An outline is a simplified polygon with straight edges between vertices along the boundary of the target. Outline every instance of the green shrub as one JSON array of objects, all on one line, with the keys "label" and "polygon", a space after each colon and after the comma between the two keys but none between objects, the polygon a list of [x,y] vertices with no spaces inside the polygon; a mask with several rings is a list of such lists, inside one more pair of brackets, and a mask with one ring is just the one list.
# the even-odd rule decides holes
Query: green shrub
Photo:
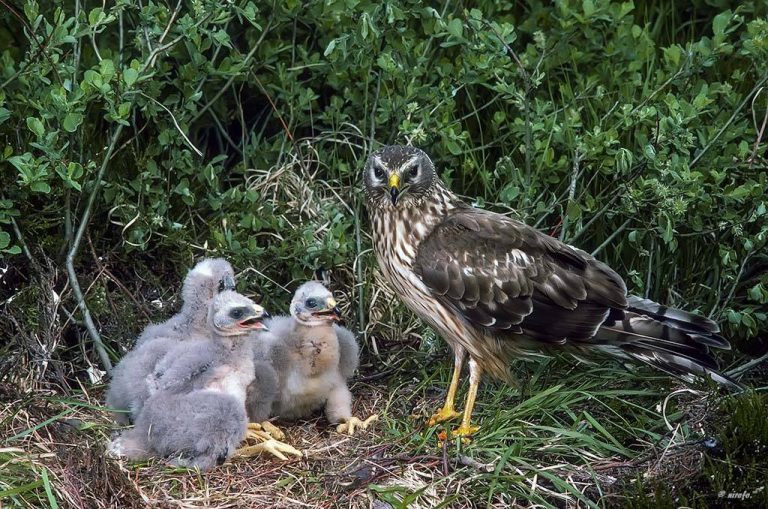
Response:
[{"label": "green shrub", "polygon": [[[723,3],[568,1],[513,7],[509,2],[446,3],[438,9],[417,2],[321,1],[275,3],[199,0],[159,3],[150,0],[97,3],[28,0],[0,14],[0,134],[4,185],[0,195],[0,248],[11,264],[26,265],[23,242],[33,257],[62,258],[91,193],[97,192],[88,231],[96,252],[114,251],[127,262],[137,255],[156,261],[169,256],[180,274],[194,256],[207,252],[227,255],[238,267],[258,269],[247,274],[279,309],[285,304],[279,286],[308,277],[315,266],[333,267],[364,311],[367,305],[359,293],[372,285],[372,266],[358,176],[365,154],[379,143],[411,142],[429,151],[453,189],[472,198],[478,206],[514,211],[531,224],[592,251],[625,275],[633,292],[715,316],[733,338],[751,338],[768,329],[765,120],[768,109],[768,22],[761,2],[742,2],[730,9]],[[101,188],[95,182],[112,143]],[[90,263],[90,253],[78,259],[78,268]]]}]

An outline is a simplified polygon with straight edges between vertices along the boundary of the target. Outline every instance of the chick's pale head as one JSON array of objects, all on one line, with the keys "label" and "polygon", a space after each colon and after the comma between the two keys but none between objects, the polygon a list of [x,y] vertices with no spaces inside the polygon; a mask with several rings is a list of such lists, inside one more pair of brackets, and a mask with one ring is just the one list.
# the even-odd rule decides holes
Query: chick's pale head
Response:
[{"label": "chick's pale head", "polygon": [[270,316],[265,310],[250,299],[232,290],[224,290],[215,296],[210,305],[208,315],[209,325],[216,334],[224,336],[234,336],[246,334],[253,330],[267,330],[262,320]]},{"label": "chick's pale head", "polygon": [[185,306],[193,310],[202,304],[203,306],[220,291],[235,289],[234,271],[229,262],[222,258],[206,258],[195,265],[188,273],[183,283],[182,296]]},{"label": "chick's pale head", "polygon": [[314,281],[310,281],[299,287],[295,293],[290,306],[290,313],[297,321],[305,325],[319,325],[325,323],[340,320],[341,314],[336,302],[331,292],[320,283]]}]

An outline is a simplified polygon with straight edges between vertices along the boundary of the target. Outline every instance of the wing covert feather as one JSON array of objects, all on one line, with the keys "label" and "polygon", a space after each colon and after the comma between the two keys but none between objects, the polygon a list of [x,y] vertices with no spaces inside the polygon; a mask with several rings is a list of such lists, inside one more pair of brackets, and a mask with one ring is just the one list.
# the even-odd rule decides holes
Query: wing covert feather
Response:
[{"label": "wing covert feather", "polygon": [[539,232],[525,224],[491,212],[467,207],[454,210],[421,242],[412,268],[437,299],[455,310],[471,323],[497,333],[510,332],[523,333],[546,342],[570,339],[587,339],[593,336],[612,308],[626,308],[626,287],[622,279],[607,266],[586,253]]}]

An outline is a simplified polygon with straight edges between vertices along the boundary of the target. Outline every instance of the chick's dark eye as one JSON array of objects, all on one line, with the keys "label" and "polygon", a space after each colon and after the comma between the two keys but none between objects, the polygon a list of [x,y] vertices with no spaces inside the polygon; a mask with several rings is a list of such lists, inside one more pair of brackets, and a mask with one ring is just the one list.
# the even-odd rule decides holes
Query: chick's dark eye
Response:
[{"label": "chick's dark eye", "polygon": [[239,308],[235,309],[230,312],[230,316],[235,319],[239,319],[242,318],[243,314],[243,310]]},{"label": "chick's dark eye", "polygon": [[385,176],[385,172],[383,168],[382,167],[378,165],[374,165],[374,174],[376,178],[380,180],[384,180]]},{"label": "chick's dark eye", "polygon": [[316,299],[312,298],[306,300],[305,304],[308,308],[312,308],[316,307],[317,303]]}]

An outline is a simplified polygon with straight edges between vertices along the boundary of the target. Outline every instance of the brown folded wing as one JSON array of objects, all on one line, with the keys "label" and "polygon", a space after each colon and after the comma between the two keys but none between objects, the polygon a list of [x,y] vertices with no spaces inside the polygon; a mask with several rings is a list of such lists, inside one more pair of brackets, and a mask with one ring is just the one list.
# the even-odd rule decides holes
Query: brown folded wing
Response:
[{"label": "brown folded wing", "polygon": [[623,309],[627,305],[625,283],[615,272],[586,253],[571,247],[524,224],[502,215],[467,207],[454,210],[420,245],[414,264],[414,270],[439,301],[452,308],[470,323],[501,336],[522,333],[544,342],[584,341],[592,337],[612,309]]}]

